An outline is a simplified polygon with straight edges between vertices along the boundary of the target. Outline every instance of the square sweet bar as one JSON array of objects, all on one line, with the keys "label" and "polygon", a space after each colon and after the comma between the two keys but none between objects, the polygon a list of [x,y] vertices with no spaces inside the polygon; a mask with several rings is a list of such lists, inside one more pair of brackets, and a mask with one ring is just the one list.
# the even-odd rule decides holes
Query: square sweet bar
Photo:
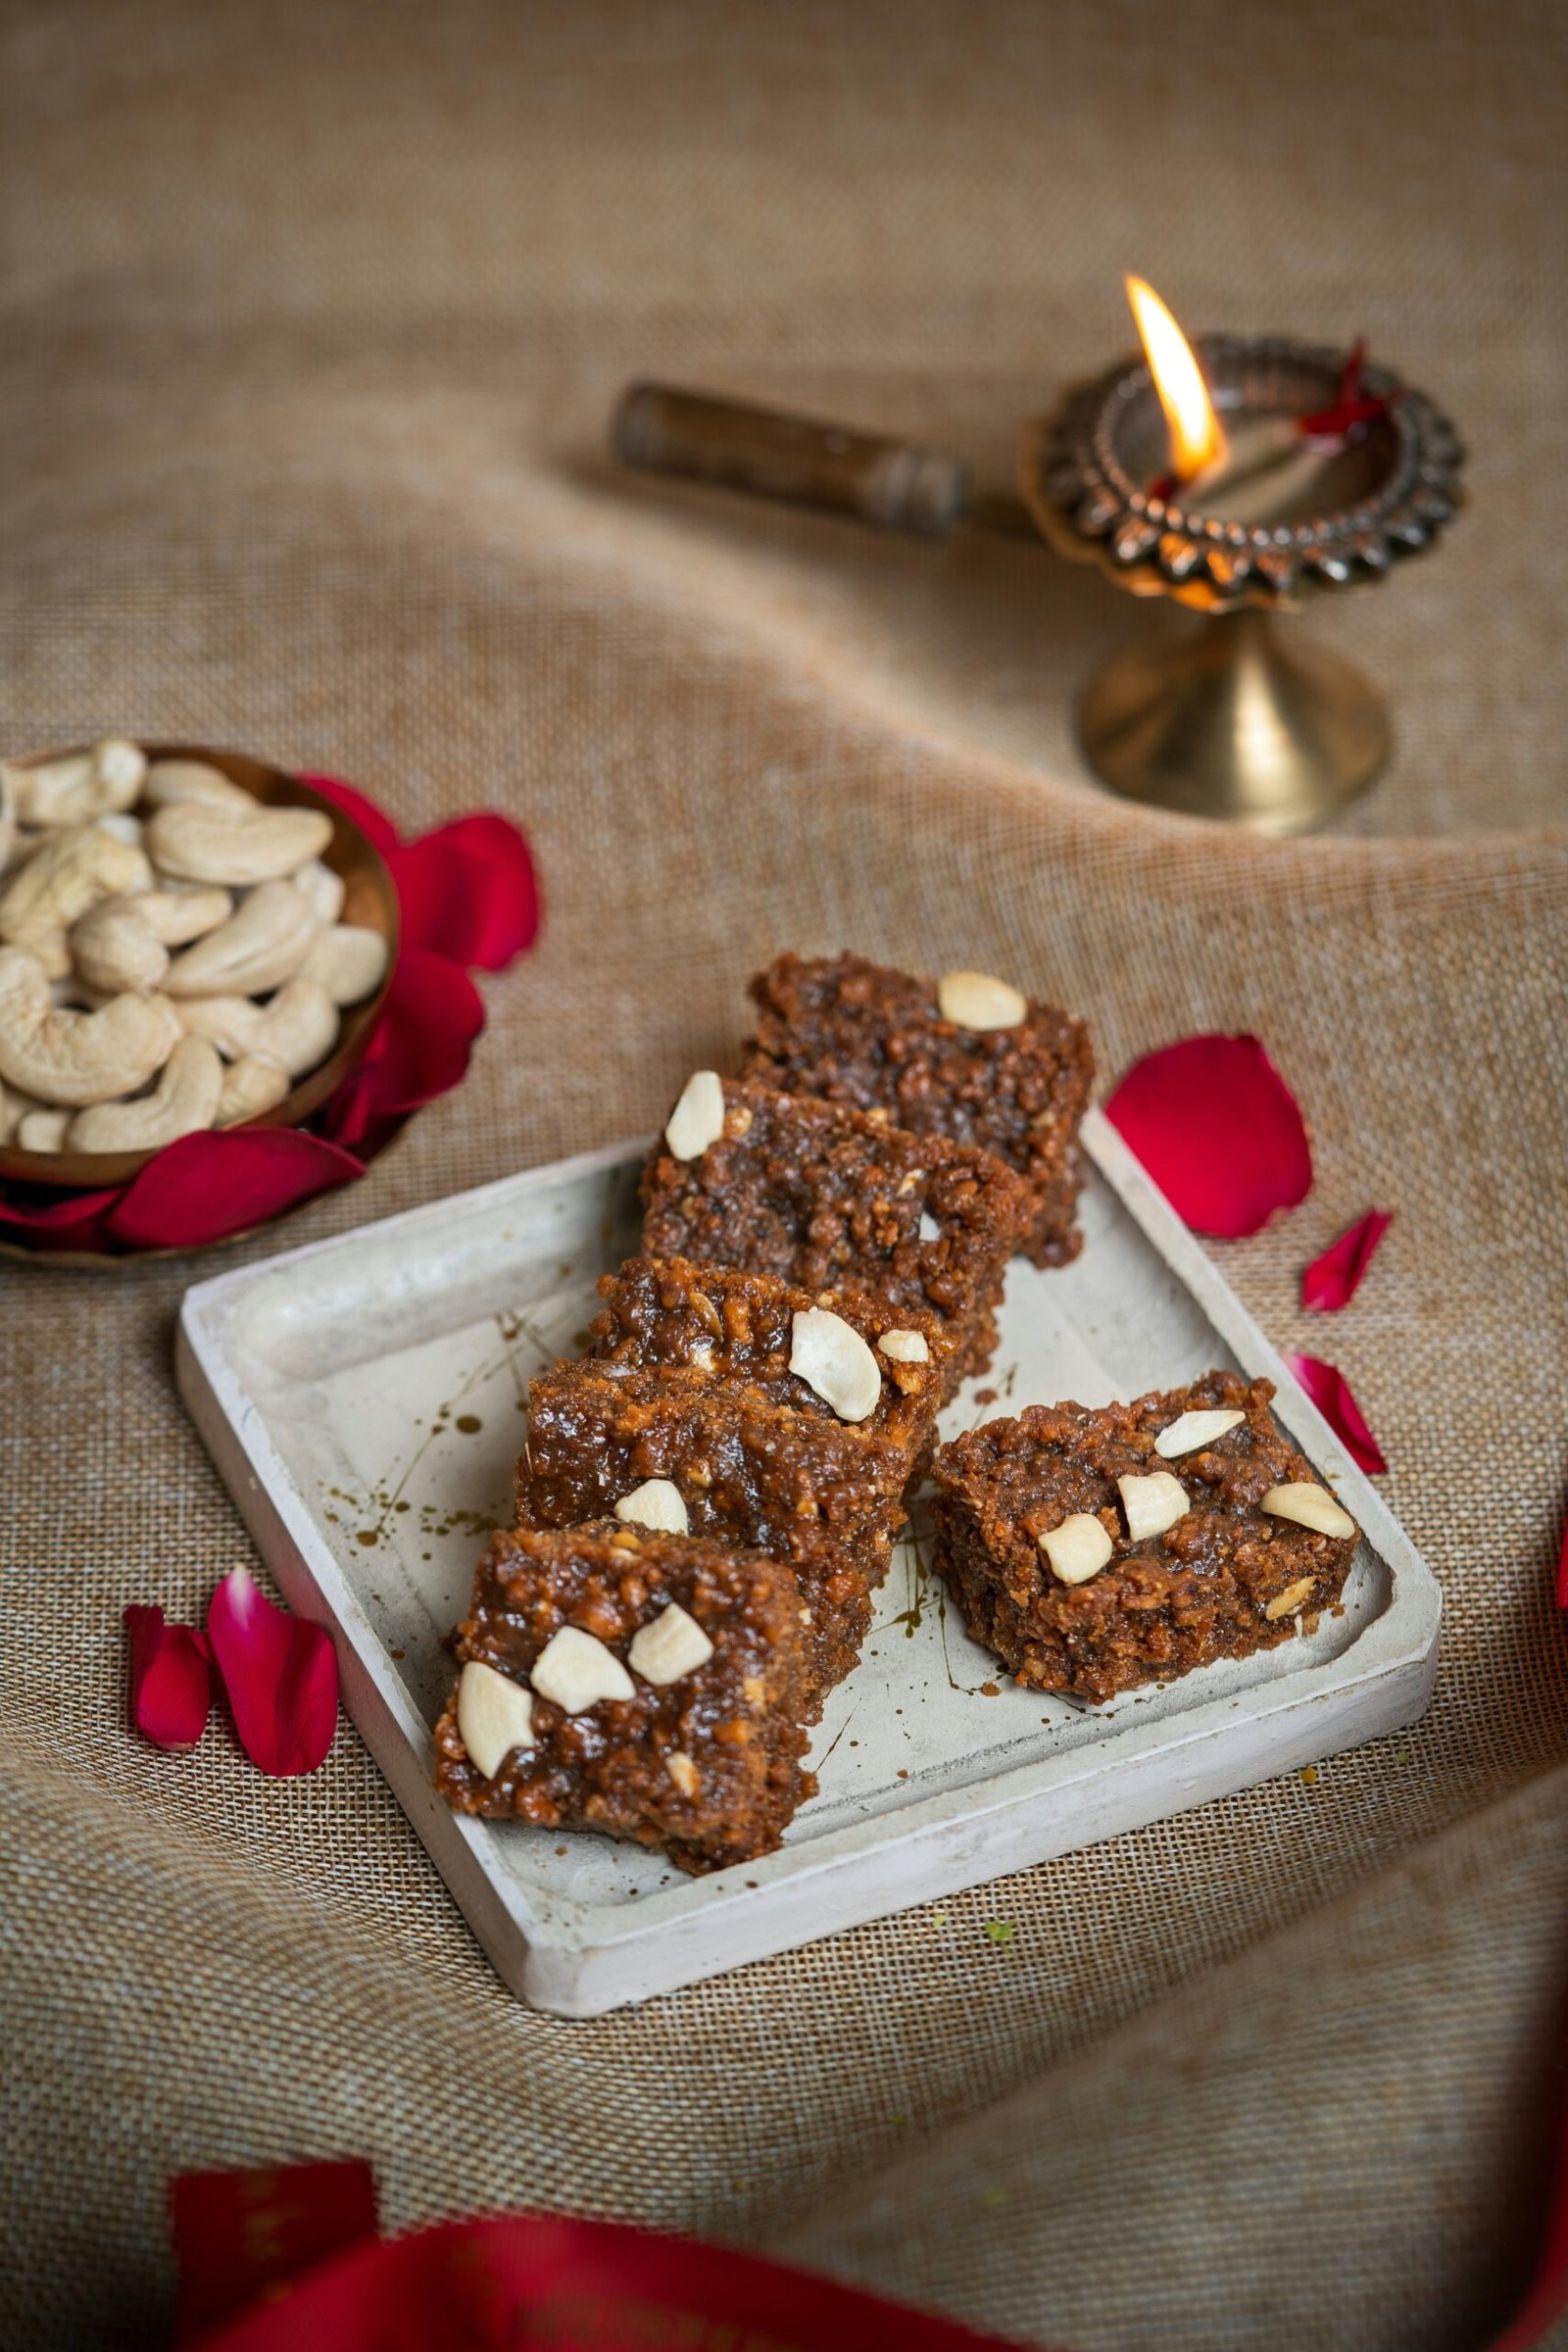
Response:
[{"label": "square sweet bar", "polygon": [[746,1046],[741,1076],[750,1081],[827,1100],[863,1111],[882,1107],[906,1131],[943,1136],[992,1152],[1015,1169],[1030,1189],[1029,1213],[1015,1245],[1041,1266],[1065,1263],[1082,1244],[1074,1222],[1082,1175],[1078,1136],[1095,1070],[1088,1030],[1082,1020],[983,975],[956,972],[933,982],[846,954],[829,959],[785,954],[749,984],[758,1008],[756,1033]]},{"label": "square sweet bar", "polygon": [[887,1571],[894,1537],[903,1521],[909,1453],[887,1437],[775,1404],[757,1387],[739,1382],[719,1391],[698,1373],[630,1371],[588,1361],[563,1363],[531,1384],[527,1443],[517,1466],[516,1512],[519,1527],[564,1528],[588,1519],[620,1516],[761,1551],[793,1565],[811,1618],[808,1634],[814,1661],[813,1707],[853,1668],[871,1617],[871,1594]]},{"label": "square sweet bar", "polygon": [[811,1293],[762,1274],[670,1258],[633,1258],[598,1283],[604,1305],[591,1327],[592,1357],[608,1368],[681,1370],[720,1388],[736,1380],[753,1383],[770,1399],[814,1416],[842,1418],[906,1448],[913,1468],[923,1467],[942,1396],[951,1338],[945,1325],[927,1312],[908,1309],[902,1324],[885,1304],[845,1292]]},{"label": "square sweet bar", "polygon": [[550,1828],[586,1829],[664,1848],[682,1869],[702,1873],[769,1852],[815,1781],[799,1764],[808,1740],[800,1728],[809,1672],[800,1592],[788,1564],[701,1540],[612,1524],[556,1533],[498,1533],[479,1561],[470,1612],[457,1633],[461,1677],[435,1732],[437,1788],[457,1811]]},{"label": "square sweet bar", "polygon": [[1215,1370],[1184,1388],[1095,1410],[1067,1401],[993,1421],[939,1448],[933,1461],[935,1556],[976,1640],[991,1647],[1021,1684],[1100,1701],[1135,1686],[1273,1645],[1339,1600],[1356,1549],[1357,1529],[1268,1411],[1272,1384]]},{"label": "square sweet bar", "polygon": [[759,1271],[810,1292],[847,1291],[876,1298],[905,1323],[913,1313],[933,1313],[950,1329],[954,1347],[946,1366],[947,1393],[990,1362],[996,1336],[995,1313],[1013,1241],[1030,1211],[1021,1178],[991,1153],[935,1136],[915,1137],[877,1116],[700,1072],[689,1081],[643,1173],[644,1251]]}]

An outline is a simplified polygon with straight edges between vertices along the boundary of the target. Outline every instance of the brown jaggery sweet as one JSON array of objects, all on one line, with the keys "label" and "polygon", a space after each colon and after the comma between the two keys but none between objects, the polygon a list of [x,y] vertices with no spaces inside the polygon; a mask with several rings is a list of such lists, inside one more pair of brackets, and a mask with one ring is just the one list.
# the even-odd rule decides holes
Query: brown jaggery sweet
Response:
[{"label": "brown jaggery sweet", "polygon": [[678,1490],[692,1532],[790,1562],[812,1614],[808,1637],[813,1662],[811,1709],[853,1669],[870,1621],[873,1591],[887,1571],[894,1537],[903,1522],[908,1453],[890,1439],[779,1406],[755,1386],[737,1382],[722,1390],[683,1372],[622,1372],[591,1362],[564,1362],[531,1384],[527,1445],[517,1466],[516,1512],[519,1528],[560,1528],[613,1514],[616,1504],[651,1480],[666,1480]]},{"label": "brown jaggery sweet", "polygon": [[[1100,1701],[1144,1682],[1179,1676],[1220,1657],[1243,1656],[1291,1637],[1298,1614],[1310,1616],[1338,1601],[1355,1552],[1355,1536],[1329,1536],[1258,1508],[1265,1493],[1292,1484],[1321,1485],[1268,1410],[1272,1385],[1214,1370],[1185,1388],[1093,1410],[1072,1402],[1027,1408],[1015,1418],[995,1420],[939,1448],[933,1461],[935,1555],[974,1638],[992,1648],[1021,1684]],[[1177,1478],[1191,1505],[1164,1533],[1130,1542],[1118,1479],[1163,1473]],[[1110,1559],[1085,1582],[1062,1583],[1042,1547],[1041,1538],[1077,1513],[1097,1520],[1109,1540]],[[1245,1416],[1212,1442],[1167,1460],[1155,1451],[1155,1439],[1184,1413],[1225,1410]]]},{"label": "brown jaggery sweet", "polygon": [[[671,1258],[641,1257],[628,1260],[597,1286],[605,1304],[591,1326],[592,1359],[612,1368],[679,1371],[722,1389],[737,1379],[754,1385],[772,1400],[817,1418],[833,1418],[835,1407],[791,1367],[796,1316],[826,1308],[838,1314],[869,1348],[881,1376],[881,1395],[873,1410],[855,1425],[906,1448],[913,1471],[924,1467],[945,1384],[945,1360],[953,1343],[945,1325],[927,1312],[906,1308],[901,1318],[881,1302],[847,1292],[809,1292],[763,1274]],[[879,1344],[892,1334],[892,1351]]]},{"label": "brown jaggery sweet", "polygon": [[[510,1748],[488,1778],[469,1755],[459,1728],[461,1681],[435,1730],[436,1786],[456,1811],[551,1827],[587,1829],[662,1847],[687,1872],[710,1871],[773,1850],[798,1805],[815,1791],[815,1781],[800,1767],[807,1740],[801,1727],[810,1671],[799,1588],[788,1564],[707,1541],[610,1524],[555,1532],[497,1533],[479,1562],[470,1610],[457,1634],[457,1655],[525,1688],[552,1640],[565,1627],[592,1637],[630,1672],[631,1696],[601,1699],[573,1713],[533,1690],[530,1745]],[[688,1614],[710,1645],[710,1656],[659,1686],[637,1671],[631,1644],[673,1604]]]},{"label": "brown jaggery sweet", "polygon": [[887,1304],[902,1320],[917,1311],[933,1313],[952,1330],[946,1393],[988,1364],[995,1346],[995,1312],[1013,1242],[1030,1211],[1023,1181],[994,1154],[936,1136],[915,1137],[880,1117],[759,1086],[723,1083],[721,1132],[695,1157],[677,1158],[663,1134],[650,1156],[642,1181],[645,1252],[766,1273],[814,1294],[828,1289],[862,1294]]},{"label": "brown jaggery sweet", "polygon": [[991,1152],[1014,1168],[1030,1188],[1030,1212],[1017,1246],[1039,1266],[1066,1263],[1082,1245],[1074,1221],[1082,1175],[1078,1136],[1095,1070],[1086,1023],[1041,1001],[1027,999],[1022,1019],[1012,1026],[977,1029],[944,1017],[936,983],[846,954],[830,958],[804,958],[790,952],[749,983],[758,1010],[755,1036],[747,1042],[740,1075],[750,1081],[827,1100],[863,1111],[882,1107],[907,1132],[939,1135]]}]

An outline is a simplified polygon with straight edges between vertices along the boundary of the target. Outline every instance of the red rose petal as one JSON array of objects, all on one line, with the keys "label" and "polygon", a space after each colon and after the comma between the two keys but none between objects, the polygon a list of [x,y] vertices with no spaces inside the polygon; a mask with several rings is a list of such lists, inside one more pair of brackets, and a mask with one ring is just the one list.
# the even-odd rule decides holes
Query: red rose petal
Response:
[{"label": "red rose petal", "polygon": [[157,1154],[132,1181],[108,1222],[115,1239],[135,1249],[193,1248],[219,1241],[267,1221],[322,1191],[365,1174],[364,1164],[338,1144],[298,1129],[261,1128],[242,1131],[198,1133],[180,1139]]},{"label": "red rose petal", "polygon": [[301,780],[339,808],[367,837],[383,858],[390,858],[400,846],[400,837],[390,817],[373,802],[355,787],[338,779],[313,773],[302,775]]},{"label": "red rose petal", "polygon": [[1301,1282],[1301,1304],[1307,1311],[1336,1312],[1348,1303],[1357,1291],[1383,1236],[1392,1221],[1392,1213],[1371,1209],[1304,1269]]},{"label": "red rose petal", "polygon": [[524,837],[514,822],[494,812],[482,812],[441,826],[396,854],[390,861],[401,905],[405,940],[465,965],[500,971],[532,944],[539,928],[540,903],[535,866]]},{"label": "red rose petal", "polygon": [[375,2177],[365,2159],[347,2159],[263,2168],[179,2174],[169,2183],[172,2230],[179,2274],[180,2342],[261,2302],[278,2303],[285,2284],[333,2254],[377,2234]]},{"label": "red rose petal", "polygon": [[160,1747],[174,1750],[191,1749],[203,1736],[211,1708],[211,1651],[202,1630],[181,1624],[168,1624],[160,1606],[132,1604],[122,1613],[130,1641],[130,1714],[135,1729]]},{"label": "red rose petal", "polygon": [[363,1058],[331,1099],[325,1124],[337,1143],[353,1149],[374,1121],[415,1110],[459,1084],[467,1069],[473,1043],[486,1023],[484,1006],[475,985],[462,967],[443,956],[406,946],[399,957],[383,1016]]},{"label": "red rose petal", "polygon": [[120,1188],[58,1195],[39,1205],[32,1197],[32,1187],[0,1188],[0,1229],[8,1228],[30,1239],[40,1256],[54,1250],[103,1249],[108,1242],[105,1217],[121,1198]]},{"label": "red rose petal", "polygon": [[1202,1234],[1232,1239],[1257,1232],[1275,1213],[1298,1205],[1313,1183],[1310,1148],[1298,1105],[1257,1037],[1207,1033],[1179,1041],[1144,1056],[1129,1069],[1105,1105],[1105,1114],[1184,1221]]},{"label": "red rose petal", "polygon": [[334,1650],[325,1630],[270,1603],[243,1566],[222,1579],[208,1608],[207,1632],[220,1671],[240,1740],[254,1764],[270,1777],[287,1777],[315,1771],[330,1748],[338,1717],[338,1671]]},{"label": "red rose petal", "polygon": [[1284,1360],[1359,1467],[1369,1473],[1378,1474],[1387,1470],[1387,1462],[1343,1374],[1337,1368],[1314,1356],[1288,1352]]}]

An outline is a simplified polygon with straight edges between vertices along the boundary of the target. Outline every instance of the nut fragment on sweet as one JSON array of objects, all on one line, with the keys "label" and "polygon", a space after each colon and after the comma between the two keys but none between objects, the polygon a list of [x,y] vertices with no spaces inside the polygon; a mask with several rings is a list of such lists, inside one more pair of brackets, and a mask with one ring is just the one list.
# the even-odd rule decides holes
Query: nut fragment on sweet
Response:
[{"label": "nut fragment on sweet", "polygon": [[1172,1459],[1205,1446],[1246,1420],[1246,1412],[1236,1409],[1213,1408],[1186,1410],[1163,1429],[1154,1441],[1154,1451],[1163,1458]]},{"label": "nut fragment on sweet", "polygon": [[673,1750],[665,1757],[665,1771],[678,1791],[688,1799],[696,1798],[700,1788],[700,1777],[692,1759],[685,1751]]},{"label": "nut fragment on sweet", "polygon": [[978,1032],[1021,1026],[1027,1015],[1027,1001],[1017,989],[997,977],[970,971],[955,971],[944,975],[937,985],[938,1004],[943,1019]]},{"label": "nut fragment on sweet", "polygon": [[882,1394],[881,1374],[867,1342],[834,1310],[814,1307],[795,1312],[792,1319],[792,1345],[789,1367],[846,1422],[857,1423],[867,1419],[875,1410]]},{"label": "nut fragment on sweet", "polygon": [[533,1745],[532,1697],[530,1691],[481,1661],[469,1661],[464,1665],[460,1679],[457,1705],[457,1729],[469,1758],[486,1779],[493,1779],[511,1751]]},{"label": "nut fragment on sweet", "polygon": [[1186,1514],[1190,1507],[1188,1495],[1178,1480],[1166,1471],[1145,1475],[1128,1475],[1117,1479],[1130,1540],[1137,1543],[1162,1534]]},{"label": "nut fragment on sweet", "polygon": [[648,1682],[659,1687],[669,1685],[707,1663],[713,1653],[713,1644],[697,1621],[679,1603],[671,1601],[657,1619],[639,1629],[629,1645],[629,1665]]},{"label": "nut fragment on sweet", "polygon": [[927,1362],[931,1353],[924,1334],[906,1329],[895,1329],[882,1333],[877,1342],[878,1350],[894,1362]]},{"label": "nut fragment on sweet", "polygon": [[1294,1522],[1329,1537],[1347,1539],[1358,1533],[1354,1521],[1323,1487],[1310,1482],[1289,1482],[1269,1490],[1261,1498],[1259,1507],[1267,1514]]},{"label": "nut fragment on sweet", "polygon": [[1040,1536],[1039,1543],[1059,1582],[1074,1586],[1088,1581],[1105,1566],[1113,1553],[1112,1541],[1099,1518],[1089,1513],[1075,1513]]},{"label": "nut fragment on sweet", "polygon": [[639,1525],[658,1531],[681,1534],[689,1533],[690,1524],[687,1506],[678,1487],[669,1479],[656,1478],[645,1482],[621,1497],[614,1505],[614,1516],[623,1523]]},{"label": "nut fragment on sweet", "polygon": [[685,1162],[699,1157],[722,1135],[724,1123],[724,1100],[721,1080],[715,1071],[699,1069],[688,1079],[665,1127],[665,1142],[672,1156]]},{"label": "nut fragment on sweet", "polygon": [[1311,1594],[1316,1585],[1315,1576],[1307,1575],[1293,1583],[1266,1604],[1263,1612],[1266,1619],[1276,1621],[1298,1610]]},{"label": "nut fragment on sweet", "polygon": [[575,1627],[565,1626],[557,1632],[533,1665],[531,1680],[536,1693],[574,1715],[604,1700],[623,1700],[635,1696],[635,1687],[624,1665],[595,1637]]}]

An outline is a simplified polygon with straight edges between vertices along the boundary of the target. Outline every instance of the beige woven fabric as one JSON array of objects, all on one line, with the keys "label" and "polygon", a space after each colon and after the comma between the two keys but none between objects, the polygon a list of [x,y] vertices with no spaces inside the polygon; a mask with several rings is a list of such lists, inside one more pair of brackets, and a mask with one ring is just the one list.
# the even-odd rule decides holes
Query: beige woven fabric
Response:
[{"label": "beige woven fabric", "polygon": [[[1,50],[4,744],[70,742],[106,727],[231,744],[356,778],[412,826],[489,801],[528,825],[549,897],[539,953],[486,988],[492,1020],[467,1087],[416,1122],[366,1184],[236,1252],[109,1277],[0,1270],[6,2194],[0,2337],[43,2345],[157,2341],[171,2298],[162,2182],[176,2168],[360,2151],[376,2161],[389,2222],[518,2201],[625,2212],[796,2251],[1018,2332],[1076,2345],[1469,2347],[1500,2317],[1527,2265],[1550,2097],[1544,2032],[1565,1955],[1563,1664],[1549,1573],[1564,1494],[1564,18],[1548,4],[875,6],[108,5],[9,11]],[[1409,1734],[1035,1872],[596,2023],[562,2025],[503,1994],[354,1735],[305,1783],[268,1784],[215,1732],[192,1760],[159,1756],[123,1729],[120,1606],[138,1597],[189,1616],[249,1543],[172,1389],[171,1318],[191,1276],[637,1129],[682,1071],[739,1037],[745,973],[786,943],[1004,970],[1091,1016],[1104,1069],[1193,1027],[1256,1027],[1309,1107],[1319,1183],[1286,1225],[1215,1255],[1271,1336],[1340,1360],[1390,1453],[1389,1494],[1446,1586],[1448,1631],[1434,1707]],[[1082,780],[1070,746],[1070,696],[1098,652],[1154,617],[1027,548],[925,549],[613,474],[600,454],[606,409],[625,374],[656,370],[946,439],[999,466],[1018,415],[1126,343],[1117,273],[1142,269],[1194,322],[1372,335],[1462,422],[1476,503],[1440,554],[1303,626],[1356,654],[1396,696],[1396,765],[1337,837],[1266,847],[1116,807]],[[1298,1315],[1298,1267],[1372,1200],[1397,1213],[1364,1296],[1332,1327]]]}]

